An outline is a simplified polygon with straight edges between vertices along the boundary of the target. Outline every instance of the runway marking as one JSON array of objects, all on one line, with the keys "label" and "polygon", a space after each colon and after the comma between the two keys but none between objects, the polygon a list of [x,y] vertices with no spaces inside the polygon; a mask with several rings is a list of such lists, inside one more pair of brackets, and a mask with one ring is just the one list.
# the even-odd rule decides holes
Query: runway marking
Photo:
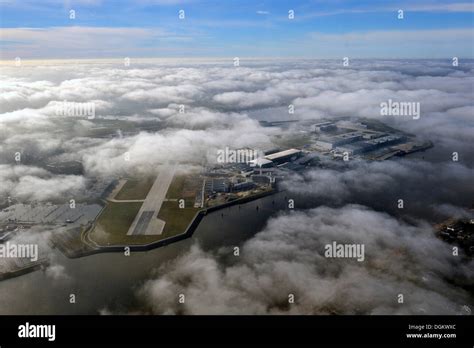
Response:
[{"label": "runway marking", "polygon": [[158,219],[157,216],[165,199],[166,195],[175,173],[176,165],[171,166],[166,166],[161,170],[147,195],[141,207],[128,231],[126,235],[158,235],[162,233],[165,225],[165,221]]}]

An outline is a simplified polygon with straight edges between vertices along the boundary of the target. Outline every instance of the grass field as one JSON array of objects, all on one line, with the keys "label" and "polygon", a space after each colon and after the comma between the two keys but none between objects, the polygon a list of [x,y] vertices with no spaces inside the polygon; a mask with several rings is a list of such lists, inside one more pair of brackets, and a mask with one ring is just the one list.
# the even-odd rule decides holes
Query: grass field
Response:
[{"label": "grass field", "polygon": [[194,206],[195,198],[196,193],[198,192],[202,185],[202,180],[196,176],[188,175],[176,175],[173,179],[166,195],[166,199],[184,199],[186,208]]},{"label": "grass field", "polygon": [[81,238],[81,234],[85,228],[83,227],[75,227],[77,228],[70,229],[62,233],[56,233],[52,235],[51,239],[55,246],[57,247],[65,254],[69,257],[75,257],[88,252],[92,250],[87,244],[83,243]]},{"label": "grass field", "polygon": [[127,232],[140,208],[142,203],[109,203],[99,218],[94,229],[90,232],[90,238],[100,245],[122,245],[145,244],[158,240],[160,236],[145,235],[133,236],[128,236]]},{"label": "grass field", "polygon": [[176,199],[180,199],[181,197],[182,191],[184,187],[185,180],[185,176],[181,175],[176,175],[173,179],[170,185],[166,195],[166,198]]},{"label": "grass field", "polygon": [[179,208],[178,202],[164,202],[159,212],[158,217],[166,222],[163,233],[160,237],[163,239],[172,236],[183,233],[191,222],[194,217],[199,210],[198,208]]},{"label": "grass field", "polygon": [[[113,202],[109,202],[99,218],[94,229],[90,232],[90,239],[101,245],[129,245],[146,244],[173,236],[184,232],[195,216],[199,209],[193,208],[194,198],[186,198],[185,209],[180,209],[178,201],[165,201],[162,206],[157,216],[166,222],[162,235],[134,235],[128,236],[127,233],[141,207],[142,202],[125,202],[121,203]],[[149,178],[145,180],[129,180],[115,197],[118,200],[144,199],[156,178]],[[180,175],[174,177],[166,195],[167,199],[181,199],[186,183],[186,176]]]},{"label": "grass field", "polygon": [[150,178],[138,180],[139,179],[131,179],[127,181],[120,191],[115,197],[115,199],[120,200],[136,200],[145,199],[150,189],[154,182],[155,178],[151,177]]},{"label": "grass field", "polygon": [[184,193],[190,186],[190,181],[191,177],[188,175],[176,175],[173,179],[166,195],[166,198],[171,199],[185,199],[185,208],[179,208],[179,201],[170,201],[164,202],[158,214],[158,217],[166,222],[161,238],[161,239],[184,233],[186,229],[193,219],[196,214],[200,209],[198,208],[194,208],[194,195],[191,197],[184,197]]}]

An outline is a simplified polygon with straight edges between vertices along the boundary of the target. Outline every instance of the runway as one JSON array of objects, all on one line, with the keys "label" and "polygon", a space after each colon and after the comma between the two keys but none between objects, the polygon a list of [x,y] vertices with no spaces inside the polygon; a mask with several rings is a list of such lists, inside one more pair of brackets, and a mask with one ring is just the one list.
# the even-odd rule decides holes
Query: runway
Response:
[{"label": "runway", "polygon": [[127,233],[127,235],[158,235],[162,233],[165,225],[165,221],[158,219],[157,215],[161,208],[163,201],[165,200],[166,194],[174,176],[176,165],[169,165],[162,168],[146,197],[141,207]]}]

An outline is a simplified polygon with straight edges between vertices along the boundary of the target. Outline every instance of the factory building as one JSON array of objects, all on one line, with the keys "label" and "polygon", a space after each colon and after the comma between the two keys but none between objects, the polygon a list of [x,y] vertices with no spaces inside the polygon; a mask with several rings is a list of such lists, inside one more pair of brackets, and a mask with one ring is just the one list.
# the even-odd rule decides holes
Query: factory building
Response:
[{"label": "factory building", "polygon": [[211,195],[209,194],[220,192],[229,192],[230,190],[230,183],[228,179],[218,178],[213,178],[205,181],[205,186],[204,184],[206,194]]},{"label": "factory building", "polygon": [[330,137],[322,137],[316,141],[316,145],[326,150],[331,150],[339,146],[348,144],[353,143],[359,140],[363,139],[363,133],[359,132],[350,132]]},{"label": "factory building", "polygon": [[405,137],[397,135],[388,135],[386,136],[385,136],[370,140],[369,140],[365,142],[367,143],[374,146],[374,149],[394,144],[399,142],[405,139]]},{"label": "factory building", "polygon": [[252,175],[251,178],[252,181],[258,184],[265,185],[270,185],[275,182],[275,178],[271,176],[267,175]]},{"label": "factory building", "polygon": [[380,149],[397,143],[405,139],[403,137],[396,135],[389,135],[365,141],[361,141],[349,144],[343,146],[339,146],[335,148],[336,151],[342,153],[346,152],[350,155],[355,155],[363,153]]},{"label": "factory building", "polygon": [[335,151],[339,153],[346,153],[350,155],[356,155],[364,153],[369,151],[373,149],[373,146],[364,142],[360,142],[358,143],[350,144],[338,147],[335,148]]},{"label": "factory building", "polygon": [[293,161],[300,157],[302,155],[302,151],[301,150],[293,149],[290,149],[271,154],[265,156],[265,160],[266,159],[276,164],[281,164],[289,161]]},{"label": "factory building", "polygon": [[363,139],[368,140],[379,138],[387,135],[386,133],[378,132],[373,132],[371,133],[364,133],[363,138]]},{"label": "factory building", "polygon": [[249,164],[251,167],[258,168],[270,168],[275,166],[275,164],[271,160],[264,158],[258,158],[249,162]]},{"label": "factory building", "polygon": [[250,190],[251,189],[255,187],[256,185],[254,182],[250,181],[244,181],[246,182],[242,182],[233,184],[232,189],[233,192],[244,191]]},{"label": "factory building", "polygon": [[337,126],[332,122],[322,122],[313,125],[314,129],[314,131],[319,132],[326,132],[333,131],[337,130]]}]

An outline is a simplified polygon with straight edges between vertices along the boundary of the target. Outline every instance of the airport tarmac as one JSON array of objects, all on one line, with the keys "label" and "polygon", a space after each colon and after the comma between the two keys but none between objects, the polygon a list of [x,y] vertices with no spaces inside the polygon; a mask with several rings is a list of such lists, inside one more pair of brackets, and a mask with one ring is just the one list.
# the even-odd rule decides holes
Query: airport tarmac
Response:
[{"label": "airport tarmac", "polygon": [[161,170],[146,197],[141,207],[127,233],[127,235],[158,235],[162,233],[166,222],[157,218],[157,216],[165,199],[166,194],[174,176],[176,165],[167,165]]}]

